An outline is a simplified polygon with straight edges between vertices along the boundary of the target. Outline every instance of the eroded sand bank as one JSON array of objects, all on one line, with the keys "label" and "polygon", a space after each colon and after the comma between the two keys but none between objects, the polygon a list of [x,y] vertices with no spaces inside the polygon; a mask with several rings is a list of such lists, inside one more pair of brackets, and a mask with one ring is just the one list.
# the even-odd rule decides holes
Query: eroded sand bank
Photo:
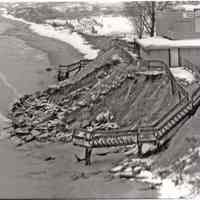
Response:
[{"label": "eroded sand bank", "polygon": [[[16,147],[9,141],[3,139],[0,143],[1,168],[0,173],[0,198],[44,198],[75,197],[79,198],[81,197],[90,198],[94,197],[105,198],[133,198],[150,197],[155,198],[157,194],[155,190],[146,190],[148,186],[137,181],[129,182],[131,181],[116,178],[115,180],[109,175],[108,170],[123,158],[124,154],[111,154],[104,157],[94,155],[92,166],[87,167],[82,163],[77,163],[74,157],[74,153],[81,155],[83,149],[76,148],[69,144],[30,144],[20,147]],[[1,71],[6,77],[9,82],[20,94],[24,92],[31,92],[37,88],[44,87],[53,80],[50,74],[44,71],[45,68],[61,62],[69,61],[66,55],[72,60],[82,56],[73,50],[74,57],[65,53],[66,48],[72,48],[55,40],[38,36],[29,32],[24,32],[25,26],[18,25],[13,27],[9,26],[9,36],[0,35],[1,45],[0,51],[1,65]],[[0,22],[4,22],[14,24],[2,18]],[[7,97],[1,95],[1,101],[5,101]],[[52,62],[48,62],[47,53],[49,57]],[[14,92],[10,90],[13,95],[11,99],[15,97]],[[49,156],[53,160],[46,161]],[[1,107],[6,109],[6,104]],[[41,51],[45,48],[45,53]],[[25,42],[20,39],[24,38]],[[41,83],[40,81],[46,81]]]}]

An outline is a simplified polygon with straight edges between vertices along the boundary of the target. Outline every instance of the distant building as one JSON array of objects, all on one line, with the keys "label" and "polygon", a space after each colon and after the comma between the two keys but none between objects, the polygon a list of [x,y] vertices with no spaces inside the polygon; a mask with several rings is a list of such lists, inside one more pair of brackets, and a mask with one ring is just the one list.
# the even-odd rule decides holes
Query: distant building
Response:
[{"label": "distant building", "polygon": [[178,39],[183,39],[200,38],[200,8],[192,10],[169,10],[161,12],[158,12],[156,18],[157,21],[156,28],[157,35],[165,37],[169,39],[177,40]]},{"label": "distant building", "polygon": [[184,10],[186,9],[178,10],[166,10],[168,11],[158,13],[156,18],[157,22],[156,27],[157,37],[142,39],[136,39],[136,43],[139,48],[139,52],[141,57],[146,60],[155,59],[164,61],[167,65],[171,66],[180,66],[185,64],[189,62],[196,65],[200,66],[200,8],[196,9]]},{"label": "distant building", "polygon": [[154,37],[152,38],[140,39],[136,39],[136,41],[135,41],[139,48],[139,55],[145,60],[154,60],[154,59],[163,61],[168,65],[171,67],[184,65],[190,62],[193,64],[200,66],[200,38],[198,39],[193,39],[173,40],[167,39],[163,37]]}]

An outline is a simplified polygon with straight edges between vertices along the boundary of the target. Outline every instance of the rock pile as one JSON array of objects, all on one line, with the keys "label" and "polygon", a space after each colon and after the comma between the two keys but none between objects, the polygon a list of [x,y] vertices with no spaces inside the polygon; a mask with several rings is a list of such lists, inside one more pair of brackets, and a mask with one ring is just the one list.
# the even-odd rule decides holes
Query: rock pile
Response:
[{"label": "rock pile", "polygon": [[[11,136],[19,138],[26,143],[34,140],[43,141],[60,141],[65,142],[70,141],[72,132],[70,130],[74,128],[81,128],[96,129],[105,129],[118,128],[117,124],[114,120],[114,116],[109,110],[105,110],[102,112],[97,112],[96,116],[89,115],[85,112],[93,108],[98,101],[99,101],[112,90],[117,88],[127,79],[129,73],[119,70],[113,74],[97,73],[97,81],[92,88],[87,88],[83,87],[73,91],[63,99],[57,103],[55,98],[53,103],[52,100],[52,96],[60,89],[57,85],[49,87],[47,90],[38,92],[30,95],[25,95],[14,103],[10,112],[9,116],[12,121],[13,130],[11,132]],[[76,113],[83,109],[84,118],[79,118]]]},{"label": "rock pile", "polygon": [[43,96],[39,99],[36,98],[36,95],[26,95],[18,100],[15,104],[14,102],[10,115],[11,120],[12,118],[12,124],[13,130],[10,136],[16,136],[26,142],[29,142],[35,139],[40,141],[53,140],[57,139],[58,140],[65,140],[65,134],[62,132],[66,129],[62,121],[60,115],[66,111],[60,107],[54,104],[49,103],[47,95],[43,94]]},{"label": "rock pile", "polygon": [[72,138],[72,130],[78,128],[85,128],[89,130],[95,130],[99,129],[103,130],[121,128],[127,127],[131,128],[137,125],[140,118],[144,118],[147,124],[149,119],[156,118],[160,112],[163,112],[163,108],[168,109],[175,101],[175,96],[170,95],[170,82],[168,78],[164,73],[162,77],[156,78],[152,81],[142,75],[137,75],[138,66],[130,59],[131,55],[126,52],[123,48],[115,46],[103,53],[85,67],[77,74],[62,82],[57,85],[50,86],[46,90],[36,92],[30,95],[25,95],[17,100],[13,105],[10,111],[9,118],[11,119],[13,128],[11,132],[11,137],[24,142],[30,142],[34,140],[43,141],[55,141],[70,142]]}]

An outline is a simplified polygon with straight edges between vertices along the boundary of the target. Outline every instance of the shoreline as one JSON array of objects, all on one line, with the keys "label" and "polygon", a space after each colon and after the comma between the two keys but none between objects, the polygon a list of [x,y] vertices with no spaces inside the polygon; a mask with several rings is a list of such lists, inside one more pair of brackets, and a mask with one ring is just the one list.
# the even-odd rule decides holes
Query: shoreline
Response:
[{"label": "shoreline", "polygon": [[[76,148],[69,144],[65,145],[61,144],[40,144],[40,148],[36,145],[32,144],[26,144],[31,147],[23,146],[17,149],[6,145],[6,141],[2,141],[1,146],[3,152],[9,152],[7,159],[7,155],[2,163],[10,163],[8,171],[3,164],[2,174],[12,172],[8,178],[3,188],[0,190],[5,197],[17,196],[21,198],[28,197],[64,197],[71,197],[79,198],[85,196],[85,197],[114,198],[134,197],[137,198],[143,196],[155,198],[157,195],[157,190],[150,191],[144,189],[149,187],[147,184],[136,181],[132,181],[112,177],[108,172],[114,164],[118,163],[125,156],[120,154],[109,155],[104,158],[95,156],[93,163],[93,167],[88,167],[74,161],[74,153],[82,154],[82,149]],[[27,46],[36,48],[47,54],[50,65],[64,64],[71,63],[72,60],[82,56],[70,45],[54,39],[43,37],[31,32],[26,25],[21,24],[18,26],[13,22],[7,22],[12,23],[16,26],[8,30],[2,35],[7,35],[12,38],[16,38],[22,40]],[[56,158],[55,161],[45,162],[45,158],[51,155]],[[71,55],[66,56],[66,49],[70,48],[74,57]],[[17,161],[12,159],[17,151],[19,153]],[[17,171],[21,169],[25,169],[20,173]],[[12,183],[10,188],[5,186],[7,186]]]},{"label": "shoreline", "polygon": [[87,59],[91,59],[95,58],[98,54],[99,50],[92,47],[94,46],[89,43],[88,43],[82,35],[69,29],[56,29],[52,26],[47,24],[39,24],[27,21],[23,19],[14,17],[15,16],[10,15],[5,12],[5,13],[2,14],[2,17],[9,20],[21,23],[21,25],[25,25],[27,31],[28,30],[29,30],[29,34],[35,34],[39,36],[41,36],[45,38],[54,39],[57,41],[63,42],[71,47],[86,58]]},{"label": "shoreline", "polygon": [[[1,101],[1,114],[7,117],[8,111],[18,95],[14,94],[15,91],[19,91],[20,96],[28,93],[29,94],[46,88],[50,85],[55,84],[55,78],[56,72],[54,71],[55,67],[61,64],[70,64],[79,60],[83,58],[83,55],[70,45],[64,42],[55,39],[42,36],[32,32],[28,27],[28,25],[21,22],[14,21],[0,16],[1,30],[0,28],[1,45],[2,45],[0,54],[3,60],[1,70],[1,82],[5,85],[3,89],[1,89],[4,93],[4,97]],[[19,46],[18,49],[26,54],[26,51],[32,51],[33,58],[36,51],[37,53],[37,57],[35,62],[38,62],[38,66],[32,66],[37,63],[28,65],[31,61],[27,60],[21,65],[16,65],[16,70],[17,74],[13,73],[11,68],[15,61],[12,62],[13,57],[4,59],[5,55],[10,56],[15,53],[21,55],[15,46]],[[33,81],[33,85],[27,77],[26,70]],[[50,68],[54,69],[50,72],[46,72],[45,68]],[[20,72],[17,71],[21,71],[21,75],[25,75],[20,81]],[[9,50],[13,44],[14,49]],[[6,47],[6,43],[11,43],[11,44]],[[32,61],[31,55],[28,55],[30,58]],[[1,42],[5,40],[5,42]]]},{"label": "shoreline", "polygon": [[[25,24],[22,22],[16,21],[0,16],[0,19],[2,19],[14,25],[16,27],[8,29],[4,34],[5,35],[18,38],[22,40],[29,46],[33,48],[38,49],[46,53],[48,56],[50,64],[51,65],[53,66],[61,64],[70,64],[78,60],[82,59],[84,55],[68,43],[61,41],[57,39],[51,38],[47,36],[45,37],[33,32],[34,31],[30,30],[29,25]],[[68,55],[70,52],[70,55],[66,56],[68,52]],[[56,46],[57,48],[59,50],[56,50]]]}]

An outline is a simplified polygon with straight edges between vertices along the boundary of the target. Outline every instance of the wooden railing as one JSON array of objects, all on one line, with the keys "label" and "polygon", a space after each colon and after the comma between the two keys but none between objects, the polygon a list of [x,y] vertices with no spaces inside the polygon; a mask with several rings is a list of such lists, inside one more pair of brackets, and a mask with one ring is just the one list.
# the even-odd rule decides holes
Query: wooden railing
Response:
[{"label": "wooden railing", "polygon": [[80,70],[86,66],[86,65],[92,61],[93,60],[88,59],[84,59],[82,60],[78,60],[80,61],[67,65],[59,65],[57,68],[57,78],[60,82],[61,79],[61,81],[67,79],[70,74],[71,73],[75,71]]},{"label": "wooden railing", "polygon": [[[145,143],[151,143],[155,144],[159,149],[162,139],[162,144],[167,140],[169,139],[168,134],[175,126],[187,116],[191,116],[200,104],[200,87],[196,89],[193,93],[192,97],[190,98],[188,93],[176,82],[176,88],[177,86],[184,97],[174,106],[156,122],[151,125],[147,126],[139,126],[133,129],[134,130],[129,129],[127,130],[123,129],[111,130],[95,130],[89,131],[85,129],[78,129],[74,130],[73,139],[74,145],[76,145],[91,149],[94,148],[107,147],[124,145],[137,144],[138,148],[138,154],[140,155],[142,152],[142,145]],[[174,81],[174,78],[167,66],[164,64],[166,70],[172,81]],[[90,164],[90,159],[87,158],[86,164]]]},{"label": "wooden railing", "polygon": [[200,76],[200,66],[198,66],[189,61],[190,60],[184,59],[183,62],[183,67],[188,68],[190,71],[191,69],[191,71],[199,80]]}]

